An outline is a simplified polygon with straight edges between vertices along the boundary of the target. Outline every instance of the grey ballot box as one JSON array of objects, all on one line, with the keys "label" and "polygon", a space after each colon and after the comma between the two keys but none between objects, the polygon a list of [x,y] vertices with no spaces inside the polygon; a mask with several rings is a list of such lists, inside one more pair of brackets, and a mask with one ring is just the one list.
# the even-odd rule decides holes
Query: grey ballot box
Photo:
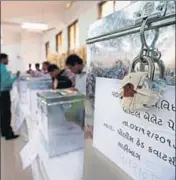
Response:
[{"label": "grey ballot box", "polygon": [[30,93],[42,90],[51,89],[52,87],[52,82],[51,78],[45,78],[39,77],[41,78],[36,77],[32,77],[25,75],[27,76],[21,76],[17,82],[17,87],[19,95],[19,100],[22,105],[28,104],[26,105],[28,105],[32,104],[31,100],[35,98],[31,96],[34,95]]},{"label": "grey ballot box", "polygon": [[[39,92],[48,89],[48,90],[52,88],[52,82],[51,78],[36,77],[32,77],[28,75],[22,75],[17,81],[16,86],[16,90],[18,98],[16,99],[18,99],[15,105],[15,123],[18,129],[19,127],[19,125],[22,120],[23,119],[30,118],[30,125],[33,126],[33,124],[37,123],[38,119],[37,97],[37,92]],[[29,131],[30,130],[32,129],[28,127]]]},{"label": "grey ballot box", "polygon": [[50,157],[60,156],[83,148],[84,140],[84,133],[82,129],[84,120],[84,96],[78,92],[74,92],[66,90],[51,90],[49,91],[44,91],[37,94],[38,98],[38,107],[41,114],[41,119],[39,125],[40,127],[41,141]]}]

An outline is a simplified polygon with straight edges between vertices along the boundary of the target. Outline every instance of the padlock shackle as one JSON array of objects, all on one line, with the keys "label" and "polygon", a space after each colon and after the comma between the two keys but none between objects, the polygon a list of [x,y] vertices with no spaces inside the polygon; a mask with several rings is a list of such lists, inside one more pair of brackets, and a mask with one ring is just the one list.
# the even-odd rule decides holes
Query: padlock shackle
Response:
[{"label": "padlock shackle", "polygon": [[156,62],[158,66],[159,70],[159,78],[161,79],[165,79],[165,66],[162,60],[160,60]]},{"label": "padlock shackle", "polygon": [[[147,56],[143,56],[143,60],[147,63],[149,68],[148,71],[148,78],[152,80],[154,79],[155,65],[151,58]],[[130,72],[135,72],[135,66],[138,64],[136,63],[141,63],[141,59],[140,56],[137,56],[133,61],[130,68]]]}]

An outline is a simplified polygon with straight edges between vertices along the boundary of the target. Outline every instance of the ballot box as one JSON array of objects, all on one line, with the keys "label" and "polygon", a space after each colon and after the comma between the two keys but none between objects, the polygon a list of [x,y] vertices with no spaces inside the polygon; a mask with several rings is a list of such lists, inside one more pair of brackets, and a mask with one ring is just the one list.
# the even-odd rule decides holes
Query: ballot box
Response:
[{"label": "ballot box", "polygon": [[84,136],[82,128],[84,120],[84,95],[74,91],[66,90],[52,90],[48,91],[38,92],[38,108],[41,114],[40,116],[41,118],[39,122],[41,137],[42,144],[43,144],[50,157],[58,156],[81,149],[83,148]]},{"label": "ballot box", "polygon": [[[89,27],[87,43],[87,78],[86,87],[85,133],[84,164],[84,180],[145,180],[157,179],[160,180],[170,180],[175,179],[175,166],[168,164],[168,161],[162,159],[162,154],[175,159],[175,149],[160,141],[154,136],[161,137],[166,137],[175,144],[175,128],[169,128],[170,123],[175,124],[175,119],[174,115],[175,111],[175,55],[175,28],[176,21],[175,17],[176,13],[176,5],[175,1],[116,1],[119,10],[95,22]],[[162,103],[147,111],[145,115],[143,112],[124,112],[121,106],[119,95],[120,95],[121,81],[130,71],[131,67],[134,67],[134,72],[141,71],[148,72],[149,68],[136,65],[133,60],[144,52],[149,48],[159,51],[161,59],[157,59],[154,70],[154,80],[161,82],[159,78],[165,75],[163,79],[167,81],[168,85],[163,96]],[[126,121],[130,124],[135,124],[135,129],[129,129],[121,123]],[[156,122],[159,120],[163,121],[162,126],[151,122]],[[138,146],[139,141],[144,143],[144,148]],[[149,53],[153,62],[155,53]],[[136,159],[135,153],[140,154],[140,160]],[[140,130],[141,127],[145,129],[143,135]],[[150,130],[154,135],[150,137]],[[132,137],[134,142],[128,140]],[[164,110],[165,106],[169,110]],[[172,111],[169,107],[174,107]]]},{"label": "ballot box", "polygon": [[23,76],[19,79],[18,83],[19,101],[20,105],[22,106],[24,111],[25,111],[26,115],[28,115],[32,117],[32,119],[36,120],[37,118],[37,92],[48,89],[51,89],[52,87],[52,80],[49,78],[41,78],[31,77]]},{"label": "ballot box", "polygon": [[26,122],[23,122],[27,119],[31,119],[27,123],[27,128],[28,134],[32,134],[28,131],[31,131],[31,128],[29,128],[29,124],[30,122],[30,126],[34,127],[38,122],[38,119],[40,119],[38,112],[37,99],[37,92],[52,88],[52,80],[48,78],[35,78],[25,75],[23,75],[17,80],[13,87],[13,92],[12,90],[13,98],[12,104],[13,106],[13,120],[14,118],[13,125],[14,129],[21,132],[23,124],[25,124]]}]

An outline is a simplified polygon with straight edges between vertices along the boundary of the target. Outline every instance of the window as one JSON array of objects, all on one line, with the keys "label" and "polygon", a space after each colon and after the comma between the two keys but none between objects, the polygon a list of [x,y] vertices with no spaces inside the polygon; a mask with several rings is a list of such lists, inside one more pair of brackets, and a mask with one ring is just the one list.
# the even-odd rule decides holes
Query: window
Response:
[{"label": "window", "polygon": [[56,35],[56,51],[60,53],[62,48],[62,32],[60,32],[60,33]]},{"label": "window", "polygon": [[99,18],[102,18],[111,14],[114,13],[114,12],[119,10],[122,9],[130,4],[130,1],[103,1],[105,2],[101,2],[99,5]]},{"label": "window", "polygon": [[114,11],[114,2],[116,1],[106,1],[101,3],[100,2],[99,9],[99,17],[102,18],[113,13]]},{"label": "window", "polygon": [[78,21],[76,21],[68,27],[68,49],[71,50],[76,49],[76,48],[78,44]]},{"label": "window", "polygon": [[45,45],[46,58],[47,56],[48,58],[48,56],[50,52],[49,42],[48,41]]}]

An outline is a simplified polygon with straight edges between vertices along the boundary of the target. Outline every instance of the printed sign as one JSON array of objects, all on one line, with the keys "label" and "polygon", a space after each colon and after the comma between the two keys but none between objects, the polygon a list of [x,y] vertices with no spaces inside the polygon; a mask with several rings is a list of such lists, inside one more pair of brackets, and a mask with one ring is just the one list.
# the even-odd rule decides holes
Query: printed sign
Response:
[{"label": "printed sign", "polygon": [[120,104],[119,94],[120,88],[120,80],[101,78],[97,78],[96,83],[94,126],[93,146],[106,156],[131,177],[136,180],[175,180],[175,169],[176,163],[175,152],[176,148],[175,143],[175,87],[168,87],[162,100],[153,108],[145,112],[128,112],[124,110]]}]

